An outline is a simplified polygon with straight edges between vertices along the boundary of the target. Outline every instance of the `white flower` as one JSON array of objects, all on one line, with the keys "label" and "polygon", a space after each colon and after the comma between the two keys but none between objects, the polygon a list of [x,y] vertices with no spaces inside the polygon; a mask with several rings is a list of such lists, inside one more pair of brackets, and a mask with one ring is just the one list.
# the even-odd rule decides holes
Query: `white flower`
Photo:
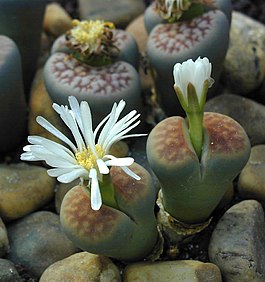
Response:
[{"label": "white flower", "polygon": [[205,56],[202,60],[199,56],[195,62],[191,59],[184,62],[182,64],[178,63],[174,65],[173,74],[175,83],[174,87],[180,91],[183,96],[185,102],[188,106],[188,85],[191,84],[194,86],[198,99],[200,105],[201,101],[204,99],[203,95],[206,95],[205,91],[205,82],[207,82],[207,88],[210,88],[214,82],[214,80],[211,76],[212,66],[208,59]]},{"label": "white flower", "polygon": [[137,180],[141,178],[128,168],[134,161],[132,157],[116,158],[108,153],[112,145],[122,139],[130,137],[142,136],[146,134],[137,134],[125,135],[132,129],[138,125],[140,121],[136,121],[140,115],[134,110],[126,115],[118,121],[120,115],[126,104],[123,100],[118,103],[118,106],[115,102],[109,115],[105,117],[93,132],[91,112],[87,102],[83,101],[79,104],[75,97],[71,96],[69,98],[70,109],[66,106],[60,106],[53,103],[53,109],[58,113],[65,124],[70,129],[75,141],[75,144],[67,137],[46,120],[42,117],[38,116],[36,120],[44,128],[65,143],[68,147],[62,145],[43,137],[37,136],[29,136],[28,140],[31,145],[28,145],[23,148],[25,152],[21,156],[21,160],[30,161],[44,161],[53,168],[46,171],[50,176],[55,177],[62,183],[69,183],[76,179],[80,178],[82,182],[87,179],[91,194],[91,207],[95,210],[99,210],[102,204],[102,200],[99,187],[99,183],[102,179],[102,174],[109,174],[109,166],[119,166],[130,176]]}]

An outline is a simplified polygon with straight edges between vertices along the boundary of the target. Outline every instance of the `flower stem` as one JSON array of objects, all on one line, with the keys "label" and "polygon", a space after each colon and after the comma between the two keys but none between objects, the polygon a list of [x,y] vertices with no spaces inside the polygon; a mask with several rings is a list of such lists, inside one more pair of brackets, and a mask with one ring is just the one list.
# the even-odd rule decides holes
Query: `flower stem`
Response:
[{"label": "flower stem", "polygon": [[186,112],[189,124],[189,128],[190,138],[195,151],[200,160],[202,148],[203,142],[203,112],[189,112],[191,113]]}]

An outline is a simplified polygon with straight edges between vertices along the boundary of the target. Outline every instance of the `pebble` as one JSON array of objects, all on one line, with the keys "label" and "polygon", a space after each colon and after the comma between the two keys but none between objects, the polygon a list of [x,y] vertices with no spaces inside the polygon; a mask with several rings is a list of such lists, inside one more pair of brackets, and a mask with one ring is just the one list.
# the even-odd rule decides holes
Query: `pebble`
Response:
[{"label": "pebble", "polygon": [[146,47],[148,35],[144,25],[144,15],[140,15],[135,19],[127,26],[126,31],[132,35],[135,39],[139,50],[142,55],[141,62],[139,70],[139,73],[141,81],[142,89],[143,91],[148,90],[150,90],[154,85],[153,80],[151,76],[151,74],[148,68],[148,64],[145,52],[146,52]]},{"label": "pebble", "polygon": [[31,274],[37,278],[39,278],[45,269],[52,264],[79,251],[74,245],[66,236],[61,229],[58,215],[48,211],[39,211],[29,215],[8,225],[7,228],[10,241],[10,251],[7,256],[7,258],[16,264],[19,264],[26,268]]},{"label": "pebble", "polygon": [[248,40],[249,42],[253,42],[257,44],[259,48],[265,50],[265,25],[246,15],[242,13],[235,11],[233,11],[232,18],[232,24],[233,32],[234,32],[239,36],[241,36],[244,40]]},{"label": "pebble", "polygon": [[51,3],[46,6],[46,10],[44,16],[43,27],[45,32],[56,37],[60,36],[68,30],[72,28],[72,20],[69,14],[57,3]]},{"label": "pebble", "polygon": [[1,259],[0,257],[0,281],[3,282],[23,282],[22,278],[20,277],[18,272],[14,264],[10,261],[6,259]]},{"label": "pebble", "polygon": [[78,0],[79,7],[79,11],[81,19],[90,19],[88,20],[102,19],[102,20],[114,22],[117,28],[124,28],[135,18],[144,12],[145,5],[143,0],[96,0],[98,1],[90,0]]},{"label": "pebble", "polygon": [[242,97],[237,95],[229,94],[225,94],[214,97],[206,102],[205,111],[212,112],[217,112],[231,117],[241,124],[241,125],[245,130],[249,138],[252,145],[261,144],[265,142],[265,132],[264,128],[265,120],[265,106],[250,99]]},{"label": "pebble", "polygon": [[249,17],[238,12],[233,12],[230,34],[230,42],[228,51],[225,60],[222,75],[222,81],[225,86],[236,94],[245,95],[258,88],[264,80],[265,76],[265,26]]},{"label": "pebble", "polygon": [[126,31],[130,33],[135,39],[136,41],[140,52],[144,52],[146,51],[146,47],[148,35],[144,25],[144,15],[142,14],[136,18],[126,27]]},{"label": "pebble", "polygon": [[220,271],[217,266],[211,263],[204,263],[199,261],[185,260],[179,260],[177,261],[168,261],[152,263],[140,263],[132,264],[126,267],[124,271],[123,282],[162,282],[160,281],[167,282],[221,282],[222,280]]},{"label": "pebble", "polygon": [[68,282],[92,282],[96,281],[107,282],[118,282],[122,280],[119,273],[119,269],[113,264],[111,260],[106,257],[92,254],[85,252],[79,252],[53,264],[46,269],[40,278],[40,282],[56,282],[61,281]]},{"label": "pebble", "polygon": [[260,201],[265,202],[265,145],[263,144],[252,147],[250,157],[248,162],[240,174],[238,184],[238,192],[240,197],[248,199],[255,199]]},{"label": "pebble", "polygon": [[33,165],[29,165],[25,163],[9,164],[0,164],[0,215],[4,222],[20,218],[34,211],[43,206],[53,198],[54,194],[55,182],[56,180],[48,175],[45,168]]},{"label": "pebble", "polygon": [[[4,256],[7,252],[9,249],[9,242],[6,229],[5,225],[2,220],[0,216],[0,258],[4,257]],[[1,282],[1,278],[0,280]]]},{"label": "pebble", "polygon": [[265,234],[264,213],[261,204],[255,200],[245,200],[231,207],[223,216],[219,221],[212,235],[209,246],[209,253],[210,261],[215,264],[220,268],[224,281],[229,282],[247,282],[251,281],[260,282],[265,282]]}]

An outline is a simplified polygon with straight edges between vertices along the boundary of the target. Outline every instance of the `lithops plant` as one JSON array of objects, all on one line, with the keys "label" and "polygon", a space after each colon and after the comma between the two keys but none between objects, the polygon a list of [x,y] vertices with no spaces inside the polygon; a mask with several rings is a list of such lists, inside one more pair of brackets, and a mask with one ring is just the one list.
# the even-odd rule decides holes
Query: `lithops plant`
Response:
[{"label": "lithops plant", "polygon": [[[146,8],[144,16],[144,21],[147,32],[150,33],[151,31],[157,24],[170,22],[188,20],[200,15],[201,14],[208,11],[217,9],[223,12],[226,16],[230,24],[231,23],[232,13],[232,4],[230,0],[206,0],[202,1],[198,0],[191,1],[169,0],[155,0]],[[173,18],[171,18],[172,14],[173,11]]]},{"label": "lithops plant", "polygon": [[174,69],[175,89],[180,102],[187,114],[187,120],[179,116],[170,117],[159,123],[150,133],[147,143],[147,156],[151,167],[160,181],[161,189],[159,204],[161,208],[159,216],[162,228],[173,241],[178,239],[180,234],[185,235],[195,233],[205,227],[212,214],[233,180],[245,165],[249,157],[250,151],[250,142],[243,128],[234,120],[227,116],[216,113],[203,113],[207,90],[213,82],[211,76],[211,65],[207,58],[198,58],[194,63],[191,59],[181,64],[176,64]]},{"label": "lithops plant", "polygon": [[115,195],[116,203],[115,208],[107,204],[103,204],[99,211],[95,211],[91,208],[90,201],[90,197],[85,188],[81,186],[76,186],[67,193],[62,203],[60,216],[62,225],[65,232],[72,241],[80,248],[96,254],[100,254],[125,261],[136,261],[144,259],[151,256],[159,239],[157,229],[157,224],[154,212],[154,207],[156,199],[156,194],[150,174],[140,165],[135,163],[130,167],[142,180],[136,180],[129,176],[118,167],[112,167],[110,170],[110,177],[109,181]]},{"label": "lithops plant", "polygon": [[155,81],[159,102],[167,115],[183,114],[179,103],[174,94],[171,86],[173,82],[171,71],[175,62],[183,62],[190,58],[194,60],[199,56],[208,57],[213,65],[213,77],[217,83],[221,72],[223,62],[228,48],[230,23],[232,10],[230,0],[213,1],[187,0],[157,0],[146,10],[145,17],[145,24],[149,34],[147,45],[147,54],[151,66],[155,72]]},{"label": "lithops plant", "polygon": [[80,101],[84,100],[88,102],[94,114],[95,122],[97,124],[111,108],[112,104],[122,99],[126,101],[129,110],[136,109],[142,113],[142,105],[140,79],[137,71],[139,55],[136,42],[130,34],[121,30],[115,29],[113,24],[100,21],[81,21],[73,20],[73,29],[57,39],[52,48],[52,54],[45,65],[44,72],[44,79],[47,90],[53,101],[60,104],[66,104],[69,95],[73,95]]},{"label": "lithops plant", "polygon": [[45,138],[37,136],[29,136],[28,140],[30,144],[24,147],[24,152],[21,156],[21,160],[32,161],[42,160],[53,167],[46,172],[51,176],[56,178],[63,183],[69,183],[76,179],[80,179],[80,185],[74,187],[66,194],[61,206],[60,215],[63,230],[78,247],[89,252],[100,254],[123,260],[129,261],[142,259],[152,254],[159,240],[154,208],[156,197],[156,190],[149,173],[141,166],[134,163],[133,157],[125,157],[119,158],[110,154],[110,149],[115,143],[124,138],[141,136],[144,134],[126,134],[139,124],[138,115],[135,109],[120,119],[119,118],[126,103],[122,101],[114,104],[110,113],[93,131],[92,126],[92,118],[89,105],[85,100],[79,104],[75,96],[69,96],[70,109],[66,106],[53,105],[54,110],[58,113],[71,132],[75,141],[75,144],[45,119],[37,116],[37,122],[55,136],[65,143],[67,147]]},{"label": "lithops plant", "polygon": [[5,153],[12,150],[15,150],[25,137],[26,131],[26,117],[27,111],[24,93],[22,77],[21,57],[17,46],[13,40],[6,36],[0,35],[0,47],[1,45],[0,54],[0,96],[1,100],[0,107],[0,153]]},{"label": "lithops plant", "polygon": [[26,96],[28,97],[32,80],[36,70],[40,47],[40,43],[43,19],[47,0],[0,0],[0,34],[5,35],[14,40],[18,47],[21,55],[23,74],[23,78]]}]

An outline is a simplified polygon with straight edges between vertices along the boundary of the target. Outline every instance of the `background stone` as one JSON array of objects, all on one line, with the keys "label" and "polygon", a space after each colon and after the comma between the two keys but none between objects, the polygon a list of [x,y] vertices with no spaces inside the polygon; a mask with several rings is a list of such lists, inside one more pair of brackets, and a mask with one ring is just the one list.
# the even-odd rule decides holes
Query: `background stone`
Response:
[{"label": "background stone", "polygon": [[213,232],[209,246],[209,253],[210,261],[219,267],[223,276],[225,282],[247,282],[251,281],[260,282],[265,282],[265,234],[264,213],[261,204],[254,200],[245,200],[231,207],[223,216],[219,221],[214,231]]},{"label": "background stone", "polygon": [[117,28],[124,28],[135,18],[144,12],[145,6],[143,0],[96,0],[98,1],[92,0],[78,0],[79,6],[79,11],[81,19],[95,20],[96,19],[114,22]]},{"label": "background stone", "polygon": [[1,259],[0,257],[0,281],[3,282],[23,282],[23,279],[20,277],[18,272],[14,264],[10,261],[6,259]]},{"label": "background stone", "polygon": [[224,63],[221,80],[224,85],[236,94],[246,95],[260,86],[264,80],[265,74],[265,27],[261,24],[247,16],[237,12],[233,12],[231,25],[229,46]]},{"label": "background stone", "polygon": [[59,216],[51,212],[45,211],[38,211],[40,212],[33,213],[11,224],[7,228],[10,241],[10,251],[6,257],[16,264],[20,264],[24,267],[36,278],[40,277],[43,272],[47,267],[55,262],[71,255],[79,251],[74,245],[66,236],[61,229],[59,220]]},{"label": "background stone", "polygon": [[222,280],[220,271],[216,265],[209,263],[204,263],[199,261],[183,260],[173,261],[150,263],[142,263],[132,264],[126,267],[124,273],[124,282],[133,282],[137,281],[146,282],[162,282],[160,281],[167,282],[214,282],[221,282]]},{"label": "background stone", "polygon": [[56,37],[60,36],[72,27],[72,20],[70,16],[63,8],[63,7],[56,3],[51,3],[46,6],[46,9],[44,17],[43,28],[45,32]]},{"label": "background stone", "polygon": [[93,282],[97,281],[108,282],[117,282],[121,281],[119,270],[112,262],[109,258],[92,254],[86,252],[82,252],[73,255],[57,262],[48,267],[44,272],[40,278],[40,282],[57,282],[61,281],[66,282]]},{"label": "background stone", "polygon": [[[0,258],[4,257],[4,256],[9,249],[9,242],[7,234],[6,228],[0,216]],[[1,278],[0,280],[1,282]]]},{"label": "background stone", "polygon": [[241,124],[241,125],[245,130],[249,138],[252,145],[261,144],[265,142],[265,132],[264,128],[265,120],[265,106],[250,99],[242,97],[237,95],[228,94],[224,94],[213,98],[207,101],[205,107],[205,111],[212,112],[216,112],[227,115],[231,117]]},{"label": "background stone", "polygon": [[55,179],[47,175],[46,168],[34,165],[30,165],[25,163],[19,163],[17,164],[12,164],[8,165],[4,164],[0,164],[0,215],[4,221],[10,221],[24,216],[34,211],[48,203],[54,197]]},{"label": "background stone", "polygon": [[252,147],[250,157],[248,162],[240,174],[238,182],[238,192],[241,198],[254,199],[265,202],[265,144]]}]

